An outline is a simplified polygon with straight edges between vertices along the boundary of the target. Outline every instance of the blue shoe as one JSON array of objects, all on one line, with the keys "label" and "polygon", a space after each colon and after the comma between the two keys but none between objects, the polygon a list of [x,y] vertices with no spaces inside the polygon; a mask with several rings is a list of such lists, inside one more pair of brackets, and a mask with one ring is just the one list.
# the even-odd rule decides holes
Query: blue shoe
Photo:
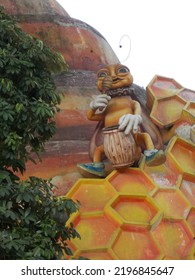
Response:
[{"label": "blue shoe", "polygon": [[93,163],[81,164],[77,164],[78,169],[82,172],[80,173],[85,173],[85,176],[90,175],[94,175],[98,177],[106,177],[105,167],[104,163],[100,162],[101,163]]},{"label": "blue shoe", "polygon": [[166,160],[166,156],[164,152],[165,151],[154,149],[150,149],[152,150],[146,150],[145,149],[144,154],[146,157],[146,165],[149,166],[157,166],[163,164]]}]

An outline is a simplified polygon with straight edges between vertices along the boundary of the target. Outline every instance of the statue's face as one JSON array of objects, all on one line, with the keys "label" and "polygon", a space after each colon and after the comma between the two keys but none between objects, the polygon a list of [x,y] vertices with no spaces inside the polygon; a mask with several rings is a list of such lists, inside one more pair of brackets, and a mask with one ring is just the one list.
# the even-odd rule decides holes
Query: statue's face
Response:
[{"label": "statue's face", "polygon": [[[116,64],[114,65],[109,65],[104,67],[97,72],[97,79],[98,77],[97,86],[98,89],[101,93],[103,90],[103,85],[105,84],[105,81],[109,81],[108,82],[109,89],[116,89],[118,88],[130,86],[133,82],[133,77],[130,72],[130,70],[125,66],[120,64]],[[109,82],[110,80],[110,84]]]}]

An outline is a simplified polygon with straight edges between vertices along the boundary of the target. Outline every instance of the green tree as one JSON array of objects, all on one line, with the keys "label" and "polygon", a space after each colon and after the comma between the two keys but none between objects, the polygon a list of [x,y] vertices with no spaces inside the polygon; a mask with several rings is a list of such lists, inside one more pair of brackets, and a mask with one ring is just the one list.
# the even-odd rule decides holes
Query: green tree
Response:
[{"label": "green tree", "polygon": [[72,254],[65,240],[72,238],[79,237],[79,235],[71,224],[66,227],[66,221],[72,213],[78,211],[79,207],[78,203],[62,197],[55,197],[52,192],[53,186],[50,180],[45,180],[34,177],[32,177],[25,181],[21,181],[14,173],[20,171],[22,174],[26,168],[26,164],[27,160],[33,160],[31,156],[33,152],[39,157],[44,148],[45,142],[53,136],[56,130],[55,116],[60,101],[60,97],[56,90],[55,84],[52,77],[52,72],[63,70],[67,70],[67,66],[61,55],[53,52],[39,40],[33,38],[24,32],[19,28],[11,17],[5,14],[2,8],[0,8],[0,259],[60,259],[63,253],[68,254]]},{"label": "green tree", "polygon": [[39,157],[39,153],[44,150],[44,143],[54,135],[56,128],[54,117],[55,113],[58,109],[58,105],[60,101],[60,97],[56,90],[55,84],[53,80],[51,71],[56,71],[60,69],[66,70],[67,66],[61,55],[52,52],[48,47],[44,45],[42,41],[35,39],[18,28],[13,20],[0,9],[0,132],[0,166],[11,168],[15,171],[23,172],[25,169],[25,164],[27,160],[31,159],[32,152],[36,153]]},{"label": "green tree", "polygon": [[72,253],[66,242],[69,238],[79,238],[80,236],[74,228],[72,224],[66,226],[66,220],[70,215],[78,210],[79,204],[72,201],[72,200],[59,197],[54,197],[52,193],[53,186],[52,183],[45,180],[34,177],[29,178],[27,181],[18,181],[18,178],[11,172],[2,169],[0,172],[0,259],[8,260],[28,260],[45,259],[49,260],[56,259],[60,259],[64,255],[71,255]]}]

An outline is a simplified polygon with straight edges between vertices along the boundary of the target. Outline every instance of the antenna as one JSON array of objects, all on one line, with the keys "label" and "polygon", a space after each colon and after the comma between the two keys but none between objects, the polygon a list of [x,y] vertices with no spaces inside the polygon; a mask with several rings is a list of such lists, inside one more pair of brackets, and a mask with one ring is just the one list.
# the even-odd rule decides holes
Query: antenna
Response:
[{"label": "antenna", "polygon": [[124,62],[127,61],[130,55],[131,51],[131,40],[129,35],[126,34],[124,35],[120,38],[119,44],[119,48],[122,48],[123,46],[121,42],[122,42],[125,37],[127,37],[129,41],[129,49],[125,60],[124,60],[120,62]]}]

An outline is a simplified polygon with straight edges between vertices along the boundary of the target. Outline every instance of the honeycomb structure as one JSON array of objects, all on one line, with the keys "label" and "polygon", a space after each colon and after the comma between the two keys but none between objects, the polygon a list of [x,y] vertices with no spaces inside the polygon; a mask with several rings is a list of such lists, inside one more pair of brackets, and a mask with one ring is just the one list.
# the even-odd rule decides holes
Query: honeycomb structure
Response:
[{"label": "honeycomb structure", "polygon": [[[135,260],[150,260],[169,259],[182,260],[195,260],[195,144],[191,141],[175,134],[169,142],[166,148],[166,162],[160,166],[152,167],[146,166],[144,156],[138,167],[112,171],[105,179],[79,179],[68,192],[67,197],[81,202],[80,212],[71,216],[68,223],[73,223],[82,238],[70,240],[69,245],[73,252],[72,258],[84,257],[89,259],[102,260],[106,259]],[[156,75],[147,88],[147,105],[151,112],[150,116],[154,123],[162,130],[183,123],[191,125],[195,123],[195,91],[184,88],[174,80]]]},{"label": "honeycomb structure", "polygon": [[195,145],[178,137],[174,137],[169,145],[167,149],[167,161],[162,165],[155,167],[148,167],[145,163],[144,157],[138,168],[128,168],[121,171],[116,169],[104,179],[79,179],[67,194],[69,198],[80,201],[81,205],[79,213],[72,215],[69,221],[73,223],[76,229],[81,234],[81,239],[74,239],[70,241],[69,245],[74,253],[73,258],[84,257],[91,259],[122,259],[126,260],[159,259],[195,259],[195,246],[194,242],[195,236]]},{"label": "honeycomb structure", "polygon": [[156,75],[152,80],[147,87],[147,106],[150,111],[150,117],[155,124],[160,128],[168,128],[174,124],[179,121],[186,121],[191,124],[195,123],[195,91],[187,89],[181,85],[173,79],[168,78]]}]

